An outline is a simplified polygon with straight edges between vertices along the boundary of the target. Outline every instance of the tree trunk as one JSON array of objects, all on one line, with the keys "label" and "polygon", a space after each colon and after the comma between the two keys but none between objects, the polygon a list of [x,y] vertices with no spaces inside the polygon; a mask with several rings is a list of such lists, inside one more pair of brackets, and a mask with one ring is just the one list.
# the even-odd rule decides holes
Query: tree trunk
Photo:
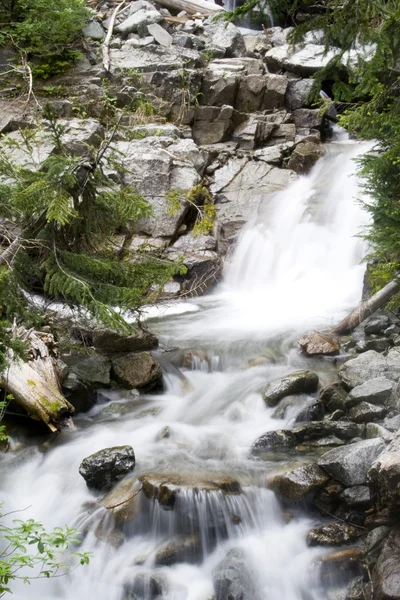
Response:
[{"label": "tree trunk", "polygon": [[394,295],[400,291],[400,275],[397,275],[396,278],[367,300],[360,302],[356,309],[331,330],[330,333],[338,335],[343,335],[351,332],[368,317],[388,302]]},{"label": "tree trunk", "polygon": [[43,421],[53,433],[60,428],[62,420],[74,413],[74,408],[64,397],[60,392],[54,360],[50,355],[45,342],[33,332],[27,335],[30,345],[30,349],[33,359],[26,362],[14,357],[10,359],[8,366],[0,376],[0,384],[9,393],[13,395],[15,402],[25,409],[32,419]]},{"label": "tree trunk", "polygon": [[190,16],[196,13],[200,13],[203,15],[213,15],[224,10],[224,8],[222,7],[207,1],[208,0],[157,0],[157,3],[167,7],[168,8],[179,12],[186,11]]}]

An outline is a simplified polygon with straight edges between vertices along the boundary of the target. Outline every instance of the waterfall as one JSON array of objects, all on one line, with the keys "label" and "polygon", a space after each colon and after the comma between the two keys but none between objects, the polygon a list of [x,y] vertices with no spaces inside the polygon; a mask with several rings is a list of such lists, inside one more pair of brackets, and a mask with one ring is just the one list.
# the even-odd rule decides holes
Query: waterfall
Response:
[{"label": "waterfall", "polygon": [[[30,447],[29,439],[1,462],[0,495],[7,511],[28,507],[20,518],[34,517],[50,528],[67,523],[83,531],[82,549],[93,551],[92,563],[63,578],[15,585],[14,600],[128,600],[127,585],[134,581],[137,600],[152,600],[157,594],[165,600],[205,600],[212,596],[214,571],[232,548],[243,550],[260,598],[271,600],[323,600],[330,596],[318,577],[318,559],[326,550],[306,547],[306,533],[313,524],[297,506],[287,515],[267,485],[269,475],[297,464],[299,459],[286,454],[266,462],[250,458],[249,449],[256,438],[267,431],[290,427],[307,398],[277,419],[263,401],[260,391],[269,379],[289,372],[295,366],[308,364],[295,348],[298,334],[315,326],[331,324],[357,303],[361,293],[363,270],[360,261],[366,248],[357,235],[368,220],[357,199],[363,194],[355,175],[355,159],[370,146],[341,139],[327,146],[327,152],[308,176],[300,177],[293,185],[262,202],[253,218],[244,229],[222,283],[212,295],[179,306],[151,322],[168,344],[203,351],[202,358],[193,360],[194,369],[171,370],[166,380],[166,391],[160,395],[145,395],[135,405],[126,390],[112,393],[132,409],[123,416],[106,410],[112,400],[96,405],[89,414],[76,416],[73,429],[62,432],[51,446]],[[130,443],[136,452],[135,477],[148,474],[171,487],[175,502],[172,510],[141,493],[125,525],[117,527],[98,495],[89,491],[77,470],[82,459],[102,448]],[[196,546],[172,566],[159,556],[167,544],[178,543],[184,538]],[[322,384],[332,377],[330,362],[321,362],[317,368]],[[233,478],[234,485],[224,490],[218,482]]]}]

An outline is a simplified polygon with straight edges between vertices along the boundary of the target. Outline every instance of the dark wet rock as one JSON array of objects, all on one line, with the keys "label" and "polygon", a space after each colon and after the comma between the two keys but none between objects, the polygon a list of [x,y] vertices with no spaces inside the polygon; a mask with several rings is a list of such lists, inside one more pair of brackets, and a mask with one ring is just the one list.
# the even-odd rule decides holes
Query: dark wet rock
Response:
[{"label": "dark wet rock", "polygon": [[366,339],[363,346],[363,350],[373,350],[379,352],[384,352],[390,347],[394,345],[391,340],[385,337],[381,337],[377,338]]},{"label": "dark wet rock", "polygon": [[394,439],[389,445],[376,459],[373,463],[369,472],[368,476],[372,492],[377,501],[379,507],[384,507],[393,512],[400,510],[400,434],[397,434]]},{"label": "dark wet rock", "polygon": [[364,559],[366,563],[370,568],[375,566],[382,549],[384,543],[390,533],[391,528],[386,526],[380,526],[373,529],[368,534],[361,546],[363,554]]},{"label": "dark wet rock", "polygon": [[365,425],[344,421],[332,421],[324,419],[326,420],[307,423],[292,430],[293,435],[295,436],[298,442],[303,442],[307,440],[312,440],[328,436],[336,436],[344,440],[350,440],[356,437],[364,437]]},{"label": "dark wet rock", "polygon": [[217,491],[221,491],[227,494],[239,494],[243,491],[238,481],[232,477],[219,473],[197,473],[149,474],[141,477],[144,492],[147,498],[157,500],[161,506],[167,509],[174,509],[178,494],[181,490],[204,491],[204,492]]},{"label": "dark wet rock", "polygon": [[323,404],[319,402],[314,402],[300,411],[297,416],[295,420],[296,423],[311,421],[319,421],[323,419],[325,415],[325,410]]},{"label": "dark wet rock", "polygon": [[340,446],[345,444],[345,441],[333,435],[334,436],[329,436],[321,438],[317,440],[313,440],[305,443],[306,446],[312,448],[320,448]]},{"label": "dark wet rock", "polygon": [[119,353],[126,352],[137,352],[154,349],[158,346],[158,337],[148,331],[139,331],[128,336],[124,336],[119,333],[109,329],[98,329],[93,332],[93,346],[102,351]]},{"label": "dark wet rock", "polygon": [[[313,331],[302,338],[298,343],[307,356],[312,356],[325,355],[330,356],[338,354],[340,350],[340,345],[337,337],[327,334],[323,334],[317,331]],[[306,173],[315,163],[315,161],[311,161],[310,157],[307,153],[311,146],[315,146],[319,150],[314,152],[317,157],[316,160],[320,157],[322,153],[319,145],[306,142],[298,145],[294,151],[289,162],[289,167],[299,173]],[[297,164],[291,165],[292,159]],[[298,170],[298,166],[303,167],[303,170]],[[310,158],[306,159],[307,155]]]},{"label": "dark wet rock", "polygon": [[130,353],[112,360],[112,373],[115,380],[127,389],[149,387],[160,383],[162,378],[162,373],[160,368],[149,352],[141,352],[139,353]]},{"label": "dark wet rock", "polygon": [[358,576],[350,581],[347,588],[347,591],[345,600],[365,600],[365,585],[364,580],[362,576]]},{"label": "dark wet rock", "polygon": [[269,481],[269,487],[276,492],[278,496],[286,500],[293,502],[301,500],[311,493],[324,485],[329,479],[328,475],[316,464],[308,464],[296,470],[276,475]]},{"label": "dark wet rock", "polygon": [[63,359],[69,367],[72,373],[75,373],[79,379],[91,385],[100,386],[105,386],[110,385],[110,379],[111,363],[107,358],[100,356],[73,356],[65,356]]},{"label": "dark wet rock", "polygon": [[296,445],[296,438],[290,430],[277,430],[268,432],[259,437],[253,444],[251,450],[251,454],[255,456],[261,454],[265,451],[277,448],[292,447]]},{"label": "dark wet rock", "polygon": [[112,513],[115,525],[121,527],[131,522],[140,515],[140,499],[141,485],[140,481],[135,478],[129,478],[124,480],[114,488],[103,498],[102,503],[103,506]]},{"label": "dark wet rock", "polygon": [[375,568],[373,571],[372,578],[374,590],[374,600],[400,600],[400,572],[399,568],[400,560],[400,531],[397,527],[390,535],[384,544],[383,548]]},{"label": "dark wet rock", "polygon": [[76,413],[82,412],[86,412],[92,408],[96,400],[96,393],[90,385],[81,381],[75,373],[70,373],[63,382],[62,385],[62,392],[66,399],[74,406]]},{"label": "dark wet rock", "polygon": [[183,562],[194,563],[198,563],[202,561],[203,555],[201,539],[200,534],[195,534],[188,536],[182,536],[167,543],[157,550],[154,561],[156,566],[169,566],[174,564]]},{"label": "dark wet rock", "polygon": [[390,326],[391,322],[388,316],[381,314],[383,315],[375,315],[371,317],[367,321],[364,326],[364,330],[366,335],[379,334],[383,332]]},{"label": "dark wet rock", "polygon": [[350,419],[357,423],[368,423],[368,422],[380,419],[387,413],[387,409],[367,402],[362,402],[349,410],[348,415],[349,419]]},{"label": "dark wet rock", "polygon": [[365,352],[359,356],[346,362],[339,371],[339,375],[345,385],[351,388],[355,387],[378,377],[384,377],[394,381],[399,381],[400,377],[400,353],[396,348],[392,348],[385,357],[384,356],[372,350]]},{"label": "dark wet rock", "polygon": [[100,490],[106,490],[110,488],[127,474],[133,470],[135,465],[135,455],[132,447],[128,446],[120,446],[116,447],[106,448],[95,453],[83,460],[79,468],[79,473],[85,480],[89,488]]},{"label": "dark wet rock", "polygon": [[[324,154],[324,150],[321,145],[310,141],[306,141],[297,145],[292,154],[288,163],[288,167],[299,174],[304,174],[309,172],[316,163]],[[339,344],[337,339],[332,336],[315,333],[302,339],[299,343],[303,350],[308,356],[323,355],[334,355],[339,353]]]},{"label": "dark wet rock", "polygon": [[390,399],[393,389],[394,383],[385,377],[377,377],[353,388],[350,392],[346,401],[346,406],[349,407],[353,406],[361,402],[367,402],[372,404],[383,405]]},{"label": "dark wet rock", "polygon": [[347,393],[343,386],[340,382],[335,382],[330,384],[322,389],[319,396],[319,401],[323,403],[327,408],[331,412],[338,409],[344,409]]},{"label": "dark wet rock", "polygon": [[156,576],[150,573],[139,573],[132,582],[126,582],[123,587],[123,600],[154,600],[162,596],[166,590],[166,584],[164,580],[161,576]]},{"label": "dark wet rock", "polygon": [[369,487],[362,485],[350,487],[345,489],[341,496],[343,500],[345,500],[348,506],[352,507],[355,506],[365,506],[371,503],[371,495]]},{"label": "dark wet rock", "polygon": [[305,393],[314,393],[317,389],[319,380],[317,375],[311,371],[307,370],[301,370],[275,380],[268,383],[263,393],[263,398],[268,406],[276,406],[280,400],[289,395]]},{"label": "dark wet rock", "polygon": [[338,508],[341,503],[340,496],[344,490],[344,486],[338,482],[333,481],[329,481],[324,487],[316,491],[313,501],[313,503],[317,509],[321,511],[321,513],[325,514],[330,513],[334,513]]},{"label": "dark wet rock", "polygon": [[248,564],[246,554],[243,549],[235,548],[228,553],[226,557],[213,571],[212,576],[215,594],[215,600],[260,600],[256,585],[256,578],[255,574]]},{"label": "dark wet rock", "polygon": [[360,538],[364,534],[364,530],[362,529],[346,523],[334,523],[317,527],[310,530],[307,535],[307,545],[312,546],[321,545],[325,546],[340,545],[350,543]]},{"label": "dark wet rock", "polygon": [[367,474],[373,463],[384,450],[385,446],[384,442],[379,438],[374,439],[365,440],[342,447],[331,450],[322,456],[318,461],[318,465],[324,469],[333,478],[347,486],[364,485],[367,480]]}]

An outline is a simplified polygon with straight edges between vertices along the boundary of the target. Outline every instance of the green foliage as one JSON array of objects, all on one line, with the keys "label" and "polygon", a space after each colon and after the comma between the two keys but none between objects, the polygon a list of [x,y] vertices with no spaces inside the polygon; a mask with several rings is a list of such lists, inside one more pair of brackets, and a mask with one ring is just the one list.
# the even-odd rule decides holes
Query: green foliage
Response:
[{"label": "green foliage", "polygon": [[14,520],[11,525],[6,524],[7,515],[3,514],[1,503],[0,506],[0,542],[2,550],[0,550],[0,598],[12,592],[10,585],[17,579],[27,583],[34,579],[48,578],[68,574],[78,566],[88,564],[91,555],[86,552],[67,554],[67,549],[80,543],[77,530],[57,527],[51,532],[47,532],[42,525],[32,519],[23,520]]},{"label": "green foliage", "polygon": [[10,34],[17,45],[35,56],[51,56],[58,55],[66,49],[77,37],[89,18],[90,12],[86,7],[84,0],[59,0],[55,2],[51,0],[3,0],[0,6],[0,20],[6,32]]},{"label": "green foliage", "polygon": [[196,210],[197,214],[193,232],[195,235],[208,234],[212,232],[216,215],[216,210],[212,195],[204,185],[198,184],[188,191],[172,189],[168,192],[167,199],[169,203],[168,213],[172,215],[176,213],[181,207],[183,203],[187,202]]},{"label": "green foliage", "polygon": [[[138,310],[143,303],[152,299],[154,285],[162,287],[182,267],[150,256],[125,256],[124,251],[117,254],[107,241],[122,227],[128,230],[127,241],[131,236],[131,229],[136,221],[152,216],[152,210],[146,199],[130,186],[120,187],[106,172],[123,174],[124,170],[119,155],[112,147],[110,138],[98,149],[88,148],[84,157],[71,154],[63,144],[64,128],[57,120],[52,110],[48,107],[44,111],[46,125],[41,129],[22,132],[21,139],[5,138],[0,146],[0,175],[5,176],[0,187],[0,216],[15,221],[22,231],[20,247],[12,262],[0,269],[0,307],[4,299],[4,309],[0,321],[0,357],[5,357],[7,348],[15,348],[16,341],[6,334],[15,315],[22,316],[25,323],[23,290],[41,289],[50,297],[62,300],[75,307],[83,308],[111,327],[131,331],[122,316],[125,310]],[[57,151],[35,167],[36,147],[45,141],[53,143]],[[13,161],[14,152],[26,154],[26,160]],[[7,296],[12,285],[14,292],[11,299]]]}]

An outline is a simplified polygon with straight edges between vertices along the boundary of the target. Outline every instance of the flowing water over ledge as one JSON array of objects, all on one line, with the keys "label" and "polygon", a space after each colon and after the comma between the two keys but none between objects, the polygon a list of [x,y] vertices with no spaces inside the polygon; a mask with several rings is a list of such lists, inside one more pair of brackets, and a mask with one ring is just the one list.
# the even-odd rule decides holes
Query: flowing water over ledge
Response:
[{"label": "flowing water over ledge", "polygon": [[[324,551],[320,548],[307,548],[305,537],[313,522],[301,514],[301,506],[286,513],[266,485],[269,473],[310,459],[303,455],[276,455],[266,462],[249,457],[249,449],[256,438],[267,431],[291,426],[308,398],[286,412],[283,420],[272,418],[274,409],[266,408],[260,393],[268,380],[302,366],[316,370],[323,385],[333,378],[336,370],[331,361],[308,361],[297,352],[296,341],[302,332],[318,326],[326,327],[340,318],[359,301],[364,268],[359,264],[365,250],[360,239],[355,236],[368,219],[355,199],[361,193],[356,184],[354,158],[370,146],[343,140],[327,145],[328,153],[309,174],[259,208],[253,222],[246,226],[224,280],[213,295],[192,302],[150,320],[151,327],[160,333],[164,345],[179,350],[161,355],[166,381],[166,393],[138,398],[125,391],[104,391],[101,402],[89,413],[75,418],[75,429],[63,432],[50,447],[29,447],[5,456],[1,465],[0,495],[8,511],[30,506],[21,518],[33,517],[50,527],[68,523],[84,532],[83,547],[95,554],[89,567],[81,568],[67,577],[16,588],[14,599],[117,600],[127,599],[125,584],[133,581],[137,575],[156,574],[160,587],[145,583],[135,590],[137,600],[159,597],[168,600],[205,600],[213,596],[212,572],[232,547],[244,549],[255,592],[244,597],[271,600],[321,600],[329,596],[318,576],[317,559]],[[124,528],[115,528],[108,510],[100,505],[77,472],[83,458],[104,447],[129,444],[136,450],[135,477],[148,474],[158,481],[175,483],[173,511],[140,493]],[[185,562],[171,564],[163,551],[166,543],[184,539],[190,538]],[[177,367],[180,349],[193,350],[186,368]]]}]

